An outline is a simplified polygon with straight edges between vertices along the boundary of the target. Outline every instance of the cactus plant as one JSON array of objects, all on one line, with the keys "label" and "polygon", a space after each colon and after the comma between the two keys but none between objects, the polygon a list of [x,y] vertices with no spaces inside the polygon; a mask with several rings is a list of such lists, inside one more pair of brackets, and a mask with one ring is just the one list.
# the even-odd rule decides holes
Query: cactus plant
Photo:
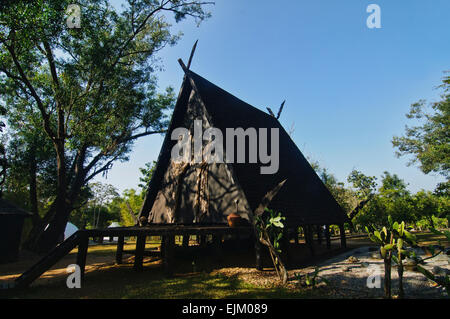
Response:
[{"label": "cactus plant", "polygon": [[391,276],[392,260],[398,265],[399,285],[399,298],[404,298],[403,279],[403,271],[404,273],[403,260],[406,257],[415,256],[414,252],[407,249],[406,245],[415,246],[416,244],[416,240],[415,236],[406,230],[405,222],[398,223],[393,221],[391,216],[388,216],[388,227],[383,227],[381,231],[376,230],[372,227],[366,227],[366,231],[370,240],[380,245],[380,253],[384,260],[385,272],[384,289],[386,298],[391,298]]}]

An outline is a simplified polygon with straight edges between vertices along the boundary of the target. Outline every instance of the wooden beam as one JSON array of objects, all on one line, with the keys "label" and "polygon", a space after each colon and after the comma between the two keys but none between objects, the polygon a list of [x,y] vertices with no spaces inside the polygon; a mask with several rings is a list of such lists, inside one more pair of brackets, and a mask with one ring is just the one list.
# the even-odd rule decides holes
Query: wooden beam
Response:
[{"label": "wooden beam", "polygon": [[212,237],[213,251],[214,257],[217,259],[215,260],[221,261],[222,259],[222,237],[221,235],[213,234]]},{"label": "wooden beam", "polygon": [[305,241],[310,251],[312,257],[313,255],[314,257],[315,253],[313,239],[311,226],[309,225],[307,225],[303,227],[305,236]]},{"label": "wooden beam", "polygon": [[164,253],[164,257],[163,261],[164,267],[164,271],[166,276],[169,277],[173,275],[173,270],[174,252],[174,248],[175,242],[173,234],[169,236],[165,236]]},{"label": "wooden beam", "polygon": [[143,269],[143,258],[145,247],[146,237],[148,236],[144,235],[139,235],[138,237],[137,235],[136,247],[134,265],[134,269],[137,271],[142,271]]},{"label": "wooden beam", "polygon": [[79,240],[77,256],[76,263],[80,268],[81,274],[81,279],[85,278],[84,277],[85,271],[86,260],[88,249],[89,237],[87,236],[81,236]]},{"label": "wooden beam", "polygon": [[200,245],[201,247],[205,247],[207,244],[207,235],[201,235],[200,238]]},{"label": "wooden beam", "polygon": [[198,41],[197,39],[191,51],[191,53],[188,61],[187,68],[188,69],[190,69],[191,64],[193,57],[193,56],[195,52]]},{"label": "wooden beam", "polygon": [[282,102],[276,117],[277,121],[279,119],[285,103],[286,102],[285,100]]},{"label": "wooden beam", "polygon": [[295,226],[294,231],[294,241],[297,246],[299,243],[299,230],[298,232],[299,226]]},{"label": "wooden beam", "polygon": [[325,233],[326,245],[327,249],[331,249],[331,243],[330,232],[329,225],[325,225]]},{"label": "wooden beam", "polygon": [[322,225],[317,225],[316,227],[317,235],[317,239],[319,246],[322,242]]},{"label": "wooden beam", "polygon": [[343,224],[340,224],[339,226],[340,232],[341,244],[341,248],[346,248],[346,240],[345,229]]},{"label": "wooden beam", "polygon": [[288,228],[284,228],[283,232],[282,243],[282,255],[284,256],[286,263],[288,263],[290,262],[289,245],[290,243],[289,230]]},{"label": "wooden beam", "polygon": [[256,269],[261,271],[263,270],[262,251],[262,246],[258,238],[255,238],[255,244],[254,242],[255,248],[256,265]]},{"label": "wooden beam", "polygon": [[118,239],[116,253],[116,263],[118,264],[122,264],[124,244],[124,236],[119,236]]},{"label": "wooden beam", "polygon": [[182,238],[182,247],[185,248],[189,247],[189,242],[190,236],[188,235],[183,235]]}]

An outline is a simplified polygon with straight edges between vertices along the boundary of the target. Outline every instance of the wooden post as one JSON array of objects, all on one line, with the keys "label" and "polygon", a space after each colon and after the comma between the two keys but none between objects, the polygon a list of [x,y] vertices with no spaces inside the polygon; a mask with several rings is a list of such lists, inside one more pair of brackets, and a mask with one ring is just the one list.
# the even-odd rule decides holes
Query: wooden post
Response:
[{"label": "wooden post", "polygon": [[84,278],[86,261],[87,253],[88,249],[89,237],[85,236],[80,237],[80,240],[78,246],[77,258],[76,263],[80,268],[81,275],[81,279],[83,279]]},{"label": "wooden post", "polygon": [[213,253],[216,259],[219,261],[222,259],[222,252],[221,248],[222,240],[222,235],[212,235],[213,251]]},{"label": "wooden post", "polygon": [[288,228],[284,228],[282,242],[282,253],[284,256],[287,263],[289,263],[290,259],[289,248],[290,239],[289,234],[289,230]]},{"label": "wooden post", "polygon": [[339,225],[339,232],[341,236],[341,248],[347,248],[347,241],[345,237],[345,231],[344,224],[340,224],[342,225]]},{"label": "wooden post", "polygon": [[138,235],[137,237],[135,253],[134,269],[137,271],[142,271],[143,267],[143,256],[145,248],[146,236],[147,235]]},{"label": "wooden post", "polygon": [[163,258],[164,269],[165,275],[168,277],[172,276],[173,272],[173,261],[174,243],[175,245],[174,239],[174,235],[166,235],[168,236],[163,236],[165,237],[164,252],[164,260]]},{"label": "wooden post", "polygon": [[200,235],[200,245],[201,247],[205,247],[207,244],[207,235]]},{"label": "wooden post", "polygon": [[329,225],[325,225],[325,231],[326,245],[327,249],[331,249],[331,245],[330,232]]},{"label": "wooden post", "polygon": [[299,243],[299,235],[298,228],[300,227],[296,226],[295,225],[294,232],[294,241],[297,246]]},{"label": "wooden post", "polygon": [[119,236],[118,239],[116,254],[116,263],[118,264],[122,264],[123,251],[124,243],[124,236]]},{"label": "wooden post", "polygon": [[164,258],[165,251],[166,239],[167,239],[166,236],[161,236],[161,240],[160,251],[161,258]]},{"label": "wooden post", "polygon": [[311,256],[313,256],[315,255],[314,246],[312,235],[312,231],[311,226],[308,225],[303,227],[305,240],[306,244],[310,250]]},{"label": "wooden post", "polygon": [[317,229],[316,227],[317,232],[317,236],[318,244],[320,245],[322,242],[322,228],[321,228],[322,226],[321,225],[317,225]]},{"label": "wooden post", "polygon": [[255,247],[256,265],[256,269],[261,271],[263,270],[262,255],[262,246],[258,238],[255,238]]},{"label": "wooden post", "polygon": [[189,240],[190,236],[188,235],[183,235],[182,242],[182,247],[185,248],[189,247]]}]

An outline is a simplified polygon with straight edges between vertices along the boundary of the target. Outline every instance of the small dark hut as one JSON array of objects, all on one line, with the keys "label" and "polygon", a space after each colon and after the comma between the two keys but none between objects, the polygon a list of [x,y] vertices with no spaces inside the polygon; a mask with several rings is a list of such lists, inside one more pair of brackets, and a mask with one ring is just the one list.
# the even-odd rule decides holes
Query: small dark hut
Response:
[{"label": "small dark hut", "polygon": [[[246,103],[220,88],[182,65],[184,67],[185,75],[168,130],[140,213],[140,218],[146,218],[150,224],[169,224],[226,223],[228,214],[236,213],[245,219],[249,219],[249,213],[255,210],[267,192],[286,179],[287,181],[270,203],[269,208],[279,211],[285,216],[288,228],[294,232],[300,226],[307,228],[314,226],[337,225],[341,226],[349,219],[298,148],[276,118]],[[177,141],[171,139],[173,130],[182,127],[189,129],[193,135],[194,120],[202,119],[203,131],[210,126],[225,132],[226,128],[266,128],[269,135],[267,147],[270,151],[270,136],[271,128],[279,128],[279,170],[273,174],[260,174],[260,167],[267,164],[258,163],[190,163],[186,165],[175,163],[171,158],[171,151]],[[225,154],[226,137],[224,132],[223,141]],[[245,146],[248,152],[248,140]]]},{"label": "small dark hut", "polygon": [[0,263],[12,262],[17,260],[19,251],[24,221],[25,218],[30,216],[32,214],[0,198]]}]

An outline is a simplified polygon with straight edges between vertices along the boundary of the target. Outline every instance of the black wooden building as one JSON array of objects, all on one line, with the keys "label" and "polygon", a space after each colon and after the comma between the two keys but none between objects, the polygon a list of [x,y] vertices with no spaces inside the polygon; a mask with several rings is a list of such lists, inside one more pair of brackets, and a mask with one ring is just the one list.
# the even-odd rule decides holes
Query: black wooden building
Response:
[{"label": "black wooden building", "polygon": [[23,226],[25,218],[31,216],[31,213],[21,209],[5,200],[0,198],[0,262],[2,263],[16,261],[20,247]]}]

